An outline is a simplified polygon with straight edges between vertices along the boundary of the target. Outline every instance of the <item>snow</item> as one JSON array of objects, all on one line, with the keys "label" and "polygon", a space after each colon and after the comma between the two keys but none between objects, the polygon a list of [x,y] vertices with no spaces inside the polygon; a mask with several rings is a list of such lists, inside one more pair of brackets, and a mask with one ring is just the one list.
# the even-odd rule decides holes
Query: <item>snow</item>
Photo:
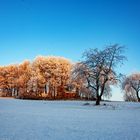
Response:
[{"label": "snow", "polygon": [[84,105],[87,101],[35,101],[27,100],[5,99],[0,99],[0,140],[140,140],[140,104],[138,103],[113,102],[108,102],[104,103],[100,106],[94,106],[92,101],[89,105]]}]

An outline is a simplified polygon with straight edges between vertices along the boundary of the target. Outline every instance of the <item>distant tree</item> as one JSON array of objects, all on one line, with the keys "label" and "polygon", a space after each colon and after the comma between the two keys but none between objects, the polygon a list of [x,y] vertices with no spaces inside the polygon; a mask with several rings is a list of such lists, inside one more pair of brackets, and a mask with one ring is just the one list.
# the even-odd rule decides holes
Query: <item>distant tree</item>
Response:
[{"label": "distant tree", "polygon": [[45,81],[44,77],[39,73],[37,69],[36,69],[32,66],[30,79],[28,81],[27,85],[27,89],[28,93],[30,93],[31,98],[41,98],[42,97],[42,93],[44,93],[44,89]]},{"label": "distant tree", "polygon": [[28,88],[28,81],[30,80],[31,76],[31,63],[27,60],[23,62],[24,63],[19,64],[18,69],[18,76],[17,74],[18,80],[18,93],[17,97],[22,98],[24,98],[28,96],[29,95]]},{"label": "distant tree", "polygon": [[72,65],[70,61],[62,57],[56,57],[52,56],[48,57],[40,56],[38,57],[37,57],[33,63],[34,67],[36,67],[37,70],[38,68],[39,73],[44,77],[45,81],[45,86],[44,84],[45,91],[47,90],[48,95],[49,93],[50,98],[54,98],[55,99],[58,94],[58,88],[59,90],[61,87],[61,92],[59,92],[59,94],[62,94],[62,95],[59,95],[63,97],[63,93],[66,85],[68,84],[70,77],[70,73]]},{"label": "distant tree", "polygon": [[71,61],[67,59],[62,57],[58,57],[57,60],[58,58],[58,68],[59,78],[58,76],[59,82],[58,88],[59,90],[59,94],[62,98],[64,95],[64,93],[70,82],[71,74],[72,66],[72,62]]},{"label": "distant tree", "polygon": [[94,91],[93,93],[91,89],[88,85],[88,77],[87,79],[88,75],[87,77],[88,69],[81,63],[77,63],[74,65],[73,66],[71,77],[72,85],[74,85],[74,88],[76,88],[76,92],[78,96],[82,99],[83,98],[91,99],[95,99]]},{"label": "distant tree", "polygon": [[8,96],[7,94],[8,92],[8,88],[9,90],[8,86],[9,84],[8,83],[8,78],[7,77],[8,73],[7,68],[5,65],[4,67],[0,67],[0,84],[1,96]]},{"label": "distant tree", "polygon": [[5,66],[0,68],[0,87],[3,93],[4,94],[6,95],[4,96],[14,96],[16,91],[17,83],[17,78],[18,66],[16,65],[8,65],[10,66]]},{"label": "distant tree", "polygon": [[18,80],[17,82],[18,78],[18,75],[17,77],[18,73],[18,65],[10,65],[8,66],[7,67],[8,72],[7,79],[7,84],[9,87],[9,91],[10,91],[12,96],[15,96],[16,92],[17,94],[18,82],[17,84]]},{"label": "distant tree", "polygon": [[91,88],[96,97],[96,105],[100,105],[101,97],[110,92],[110,90],[109,86],[112,84],[117,84],[115,83],[119,80],[119,76],[116,72],[115,69],[117,65],[121,63],[122,64],[125,58],[125,56],[121,53],[123,53],[124,47],[116,44],[115,45],[111,45],[107,47],[103,50],[93,49],[91,49],[85,52],[83,56],[86,59],[78,64],[81,66],[77,69],[78,75],[84,76],[87,81],[87,84],[88,88]]},{"label": "distant tree", "polygon": [[130,75],[126,77],[125,77],[122,83],[122,88],[125,92],[124,99],[127,101],[136,101],[140,102],[140,94],[139,96],[140,90],[140,73],[135,73]]}]

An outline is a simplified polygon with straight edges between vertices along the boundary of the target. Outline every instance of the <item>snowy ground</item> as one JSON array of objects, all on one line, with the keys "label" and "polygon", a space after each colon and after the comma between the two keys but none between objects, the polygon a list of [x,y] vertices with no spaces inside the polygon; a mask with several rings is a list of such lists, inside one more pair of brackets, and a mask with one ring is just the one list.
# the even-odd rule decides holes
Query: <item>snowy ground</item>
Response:
[{"label": "snowy ground", "polygon": [[91,105],[82,105],[87,102],[81,101],[33,101],[10,99],[0,99],[0,140],[140,140],[140,104],[136,103],[112,102],[107,102],[105,106],[99,106],[97,107],[93,106],[93,102],[89,102]]}]

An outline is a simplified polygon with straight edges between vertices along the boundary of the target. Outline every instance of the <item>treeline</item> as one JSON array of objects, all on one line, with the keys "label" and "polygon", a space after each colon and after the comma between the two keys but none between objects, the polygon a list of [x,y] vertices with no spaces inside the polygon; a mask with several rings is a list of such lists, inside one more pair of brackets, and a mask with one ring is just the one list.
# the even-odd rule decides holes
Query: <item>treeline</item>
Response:
[{"label": "treeline", "polygon": [[33,62],[25,61],[23,63],[15,65],[11,65],[2,67],[0,67],[0,87],[2,96],[12,96],[17,98],[28,99],[41,99],[46,98],[50,99],[63,98],[65,92],[68,91],[68,86],[70,82],[70,74],[72,67],[72,63],[68,60],[64,58],[58,57],[48,57],[38,56]]},{"label": "treeline", "polygon": [[101,100],[104,98],[111,98],[111,85],[118,85],[118,83],[121,83],[121,88],[124,92],[124,99],[127,101],[140,101],[139,95],[140,87],[140,74],[134,74],[126,77],[121,74],[117,73],[116,68],[123,63],[126,58],[123,54],[124,52],[124,47],[117,44],[105,47],[103,50],[94,49],[90,49],[84,52],[82,61],[77,63],[73,63],[69,60],[65,58],[61,57],[49,56],[48,57],[42,56],[37,57],[34,61],[30,62],[31,61],[24,61],[23,63],[14,65],[2,66],[0,68],[0,96],[7,96],[24,99],[87,99],[96,100],[96,105],[99,105]]},{"label": "treeline", "polygon": [[81,98],[88,99],[95,99],[89,92],[85,87],[84,83],[82,83],[82,81],[73,78],[72,74],[73,75],[72,71],[75,65],[69,60],[65,58],[61,57],[48,56],[48,57],[43,56],[39,56],[32,62],[28,61],[24,61],[22,64],[4,66],[0,67],[0,94],[1,96],[12,97],[23,99],[80,99],[78,98],[83,99]]}]

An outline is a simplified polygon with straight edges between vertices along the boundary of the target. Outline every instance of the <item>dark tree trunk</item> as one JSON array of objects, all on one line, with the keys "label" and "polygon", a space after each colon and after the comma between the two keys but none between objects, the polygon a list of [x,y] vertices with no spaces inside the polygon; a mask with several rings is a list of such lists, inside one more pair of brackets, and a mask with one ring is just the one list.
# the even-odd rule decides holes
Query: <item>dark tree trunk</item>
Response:
[{"label": "dark tree trunk", "polygon": [[140,102],[139,91],[136,92],[136,93],[138,101],[139,102]]},{"label": "dark tree trunk", "polygon": [[[100,94],[101,95],[97,94],[98,95],[96,101],[96,105],[100,105],[100,101],[102,100],[102,95],[104,94],[105,86],[105,85],[107,81],[106,79],[102,86]],[[98,92],[99,94],[99,91]]]},{"label": "dark tree trunk", "polygon": [[106,81],[105,81],[102,86],[101,88],[101,92],[100,97],[101,98],[104,93]]},{"label": "dark tree trunk", "polygon": [[96,103],[96,105],[100,105],[101,97],[102,96],[97,96]]}]

